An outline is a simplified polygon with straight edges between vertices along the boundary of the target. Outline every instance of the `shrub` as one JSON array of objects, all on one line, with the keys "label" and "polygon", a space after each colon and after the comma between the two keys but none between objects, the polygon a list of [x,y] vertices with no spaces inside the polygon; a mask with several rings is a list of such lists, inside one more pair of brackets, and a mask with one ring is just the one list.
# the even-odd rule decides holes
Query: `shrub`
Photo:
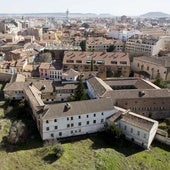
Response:
[{"label": "shrub", "polygon": [[166,125],[170,125],[170,118],[167,118],[163,121],[165,121]]},{"label": "shrub", "polygon": [[63,155],[64,151],[64,149],[61,144],[58,144],[54,146],[53,151],[55,155],[57,158],[58,159]]}]

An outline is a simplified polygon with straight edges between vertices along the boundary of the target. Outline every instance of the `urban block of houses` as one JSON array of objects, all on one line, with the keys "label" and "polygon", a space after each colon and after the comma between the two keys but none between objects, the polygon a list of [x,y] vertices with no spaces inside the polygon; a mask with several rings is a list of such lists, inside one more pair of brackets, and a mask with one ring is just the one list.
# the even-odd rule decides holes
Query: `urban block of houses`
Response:
[{"label": "urban block of houses", "polygon": [[[68,101],[68,100],[74,93],[77,86],[78,85],[74,83],[76,82],[62,84],[62,83],[49,80],[36,80],[26,79],[26,81],[20,78],[19,82],[18,79],[19,76],[13,76],[13,81],[7,84],[4,89],[4,94],[5,98],[13,100],[20,100],[24,98],[24,89],[28,87],[30,84],[36,88],[40,95],[43,102],[46,103],[52,103],[64,101]],[[19,73],[18,75],[20,75]],[[21,77],[23,77],[22,75]]]},{"label": "urban block of houses", "polygon": [[124,49],[124,44],[121,40],[107,39],[106,39],[102,37],[91,37],[87,39],[86,44],[86,51],[109,51],[109,50],[112,46],[112,51],[117,51],[122,52]]},{"label": "urban block of houses", "polygon": [[[122,75],[125,77],[128,77],[130,73],[130,65],[129,54],[121,52],[86,52],[70,51],[66,51],[64,52],[63,65],[63,71],[68,70],[71,68],[72,68],[77,71],[82,72],[97,71],[101,72],[100,71],[103,66],[103,72],[109,71],[113,71]],[[92,61],[93,63],[93,69],[92,66]]]},{"label": "urban block of houses", "polygon": [[41,63],[39,69],[40,78],[44,78],[46,79],[58,81],[62,79],[62,74],[63,70],[62,69],[61,64],[56,61],[49,63]]}]

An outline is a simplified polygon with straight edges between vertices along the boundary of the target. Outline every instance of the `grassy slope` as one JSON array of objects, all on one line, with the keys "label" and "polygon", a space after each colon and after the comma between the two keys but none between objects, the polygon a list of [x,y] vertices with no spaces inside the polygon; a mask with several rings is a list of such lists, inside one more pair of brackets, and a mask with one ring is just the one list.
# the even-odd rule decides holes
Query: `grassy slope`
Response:
[{"label": "grassy slope", "polygon": [[[64,155],[58,160],[53,160],[49,163],[44,161],[44,155],[39,154],[39,151],[41,151],[41,148],[35,147],[34,139],[32,139],[33,143],[28,142],[29,148],[23,150],[21,146],[21,148],[14,152],[8,152],[4,151],[2,147],[0,147],[0,170],[26,170],[30,169],[37,170],[51,170],[55,169],[68,170],[72,169],[76,170],[92,170],[97,169],[120,170],[146,170],[165,170],[170,169],[170,155],[169,148],[165,148],[157,144],[149,151],[144,151],[140,149],[134,145],[128,142],[121,142],[115,145],[108,145],[103,139],[101,135],[97,135],[81,140],[73,141],[68,143],[62,144],[65,149]],[[3,110],[4,109],[0,108],[0,121],[1,125],[0,134],[0,142],[3,136],[7,135],[10,124],[10,120],[3,118]],[[32,146],[32,144],[34,149],[30,149]],[[1,106],[4,103],[0,102]]]}]

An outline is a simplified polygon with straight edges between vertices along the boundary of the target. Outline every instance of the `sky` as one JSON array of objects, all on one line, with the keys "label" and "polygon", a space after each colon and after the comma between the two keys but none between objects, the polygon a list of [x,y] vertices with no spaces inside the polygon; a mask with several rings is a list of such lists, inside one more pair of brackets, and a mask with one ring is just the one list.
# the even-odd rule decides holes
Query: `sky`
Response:
[{"label": "sky", "polygon": [[109,13],[113,15],[119,16],[124,15],[131,16],[135,16],[143,14],[149,12],[153,11],[154,12],[162,12],[169,13],[170,15],[170,0],[0,0],[0,13],[45,13],[64,12],[68,9],[71,13],[94,13],[98,14],[103,13]]}]

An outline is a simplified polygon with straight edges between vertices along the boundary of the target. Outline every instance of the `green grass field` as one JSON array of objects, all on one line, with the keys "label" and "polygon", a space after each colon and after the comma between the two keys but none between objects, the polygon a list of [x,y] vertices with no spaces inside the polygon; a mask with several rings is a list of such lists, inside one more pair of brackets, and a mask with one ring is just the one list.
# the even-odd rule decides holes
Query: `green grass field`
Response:
[{"label": "green grass field", "polygon": [[[18,147],[15,151],[11,152],[6,152],[2,145],[0,148],[0,170],[64,170],[126,170],[166,170],[170,169],[170,148],[166,146],[154,143],[150,151],[146,151],[127,141],[113,142],[109,143],[104,139],[102,134],[98,134],[96,135],[92,135],[82,140],[78,139],[63,143],[62,146],[64,147],[65,151],[62,157],[57,160],[49,156],[48,157],[48,153],[42,153],[42,144],[39,137],[29,138],[27,142],[22,146]],[[3,102],[0,102],[0,122],[1,126],[0,131],[0,142],[3,136],[7,135],[10,125],[10,118],[4,117],[3,106],[2,108]]]}]

